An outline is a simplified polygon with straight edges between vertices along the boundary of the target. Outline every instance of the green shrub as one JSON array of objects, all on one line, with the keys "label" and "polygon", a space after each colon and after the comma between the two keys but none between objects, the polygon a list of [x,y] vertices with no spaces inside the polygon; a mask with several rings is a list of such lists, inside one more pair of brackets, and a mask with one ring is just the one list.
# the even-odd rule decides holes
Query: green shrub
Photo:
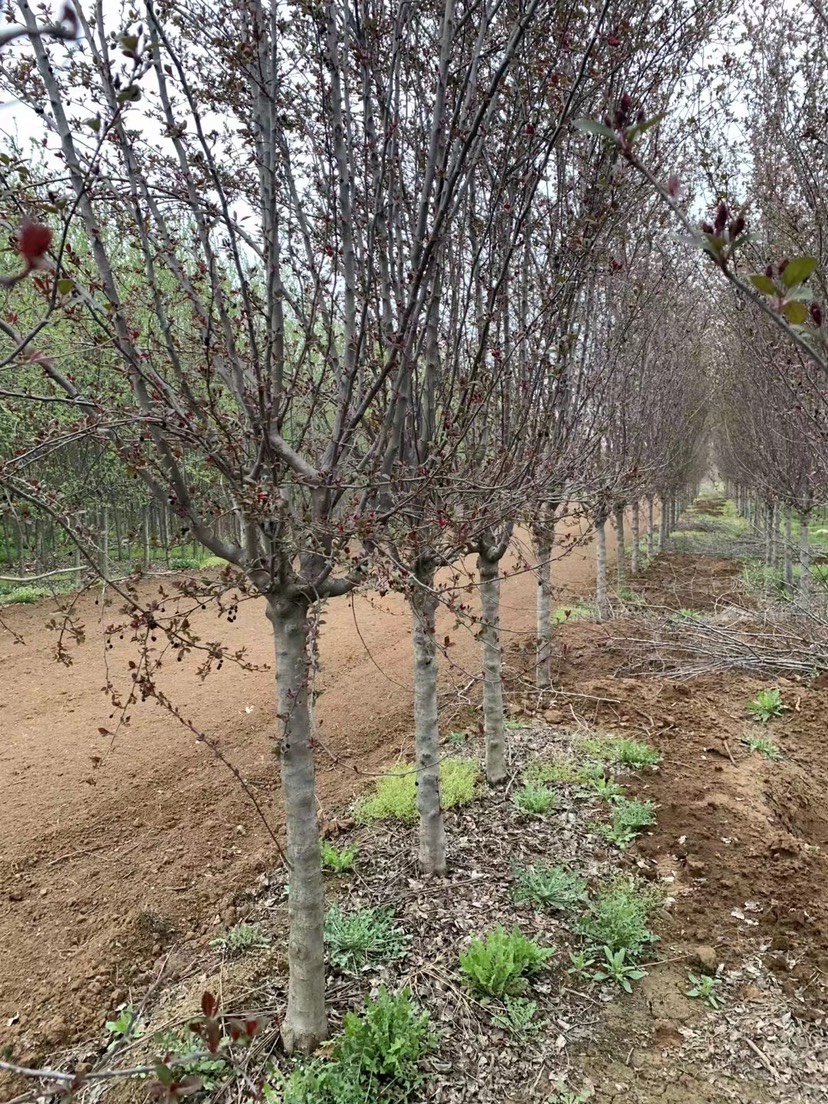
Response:
[{"label": "green shrub", "polygon": [[586,896],[586,881],[575,872],[560,865],[552,866],[539,862],[525,868],[514,867],[515,883],[512,892],[512,898],[516,904],[529,903],[539,908],[546,908],[565,911],[577,908]]},{"label": "green shrub", "polygon": [[611,823],[599,826],[599,834],[604,838],[622,848],[634,840],[643,828],[655,823],[654,803],[650,801],[630,800],[621,797],[614,805]]},{"label": "green shrub", "polygon": [[591,790],[600,798],[609,802],[616,802],[624,796],[624,787],[611,778],[607,778],[602,775],[590,783]]},{"label": "green shrub", "polygon": [[406,933],[396,924],[390,910],[378,908],[364,908],[345,913],[337,903],[326,912],[324,934],[332,964],[344,970],[354,971],[369,965],[375,965],[391,961],[404,953],[408,940]]},{"label": "green shrub", "polygon": [[788,711],[790,707],[783,702],[781,692],[778,688],[761,689],[754,699],[745,707],[747,712],[755,721],[766,724],[772,719],[779,717],[783,712]]},{"label": "green shrub", "polygon": [[584,753],[591,758],[631,769],[639,769],[658,764],[662,757],[658,751],[646,743],[630,737],[599,736],[584,740],[582,746]]},{"label": "green shrub", "polygon": [[525,936],[516,926],[509,933],[499,924],[483,939],[475,936],[468,949],[460,955],[460,969],[473,988],[489,996],[501,998],[523,992],[527,984],[526,976],[539,972],[554,952],[554,948],[541,946]]},{"label": "green shrub", "polygon": [[196,557],[180,555],[169,558],[169,563],[172,570],[186,571],[187,570],[199,570],[202,566],[202,560]]},{"label": "green shrub", "polygon": [[614,982],[628,993],[632,992],[631,982],[642,978],[647,974],[644,970],[627,961],[627,951],[625,947],[613,952],[610,947],[604,946],[604,953],[605,960],[600,969],[592,975],[594,981],[603,981],[610,980]]},{"label": "green shrub", "polygon": [[428,1015],[417,1011],[411,1003],[408,990],[392,996],[383,987],[376,998],[368,1001],[362,1015],[346,1013],[342,1034],[334,1045],[330,1061],[315,1059],[296,1069],[284,1085],[283,1104],[405,1104],[419,1090],[423,1080],[421,1062],[435,1046],[436,1039],[429,1027]]},{"label": "green shrub", "polygon": [[631,878],[621,878],[599,891],[590,904],[588,913],[580,919],[577,926],[581,934],[585,936],[590,946],[603,953],[603,948],[607,947],[614,952],[624,949],[629,962],[635,961],[640,955],[644,947],[657,939],[648,927],[650,919],[660,900],[659,894],[648,887],[642,887]]},{"label": "green shrub", "polygon": [[345,873],[353,869],[358,850],[356,847],[336,848],[324,839],[321,844],[321,853],[323,868],[335,873]]},{"label": "green shrub", "polygon": [[[372,792],[358,803],[355,813],[357,819],[362,823],[383,819],[394,819],[411,822],[417,820],[416,795],[416,773],[410,765],[402,764],[399,773],[390,774],[378,780]],[[440,765],[441,798],[443,807],[447,809],[468,802],[472,799],[479,776],[479,766],[476,760],[465,758],[447,758]]]},{"label": "green shrub", "polygon": [[518,996],[512,997],[507,994],[503,999],[503,1012],[493,1012],[492,1017],[495,1024],[510,1033],[519,1041],[525,1043],[531,1035],[536,1034],[544,1028],[544,1022],[536,1020],[537,1002]]},{"label": "green shrub", "polygon": [[15,586],[4,592],[0,592],[0,606],[15,604],[32,604],[50,596],[52,592],[47,587],[31,585]]},{"label": "green shrub", "polygon": [[522,812],[527,814],[543,816],[554,810],[557,806],[558,802],[557,796],[553,790],[546,786],[526,784],[513,795],[512,801],[515,807]]}]

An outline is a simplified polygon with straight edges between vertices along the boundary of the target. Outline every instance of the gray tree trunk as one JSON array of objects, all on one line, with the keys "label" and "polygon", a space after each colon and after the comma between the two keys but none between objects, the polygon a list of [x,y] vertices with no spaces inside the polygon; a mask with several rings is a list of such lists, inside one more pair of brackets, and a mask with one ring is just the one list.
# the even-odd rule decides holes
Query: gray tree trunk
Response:
[{"label": "gray tree trunk", "polygon": [[415,763],[417,774],[417,805],[419,816],[419,864],[424,873],[443,874],[446,868],[446,843],[439,774],[439,743],[437,677],[437,659],[435,635],[436,611],[438,602],[434,587],[434,567],[428,565],[419,567],[415,574],[415,585],[409,599],[412,613],[414,672]]},{"label": "gray tree trunk", "polygon": [[632,575],[636,575],[639,571],[640,517],[639,504],[637,499],[632,503],[631,520],[631,551],[630,570]]},{"label": "gray tree trunk", "polygon": [[647,553],[648,561],[652,561],[655,555],[654,510],[654,495],[647,495],[648,510],[647,533]]},{"label": "gray tree trunk", "polygon": [[667,532],[669,525],[669,499],[662,494],[660,497],[661,503],[661,508],[659,526],[659,536],[658,545],[659,553],[664,553],[666,549]]},{"label": "gray tree trunk", "polygon": [[608,595],[606,542],[605,519],[595,522],[596,566],[596,603],[599,619],[604,620],[611,618],[611,608]]},{"label": "gray tree trunk", "polygon": [[502,661],[500,635],[500,577],[499,560],[491,561],[480,553],[477,563],[479,574],[482,615],[483,667],[483,708],[486,749],[486,776],[490,784],[499,784],[506,779],[506,746],[502,678]]},{"label": "gray tree trunk", "polygon": [[308,697],[309,659],[307,645],[308,626],[306,605],[274,597],[268,603],[268,615],[274,630],[276,656],[277,699],[281,742],[281,778],[286,822],[287,858],[290,865],[288,963],[289,970],[287,1007],[282,1029],[283,1044],[288,1052],[311,1053],[328,1034],[325,998],[324,937],[324,889],[316,799]]},{"label": "gray tree trunk", "polygon": [[809,536],[809,515],[801,512],[799,516],[801,526],[799,559],[800,567],[799,596],[801,603],[805,606],[809,603],[810,591],[810,559]]},{"label": "gray tree trunk", "polygon": [[535,534],[534,547],[536,562],[535,572],[537,581],[536,620],[536,686],[540,689],[548,689],[551,684],[551,675],[550,668],[552,644],[551,577],[551,556],[553,544],[553,536],[546,530]]},{"label": "gray tree trunk", "polygon": [[785,511],[784,566],[784,578],[786,587],[789,593],[793,593],[793,549],[792,526],[792,510],[788,506]]},{"label": "gray tree trunk", "polygon": [[617,571],[617,584],[620,591],[626,587],[626,562],[625,541],[624,510],[623,506],[616,506],[614,509],[614,519],[617,538],[617,559],[616,563]]}]

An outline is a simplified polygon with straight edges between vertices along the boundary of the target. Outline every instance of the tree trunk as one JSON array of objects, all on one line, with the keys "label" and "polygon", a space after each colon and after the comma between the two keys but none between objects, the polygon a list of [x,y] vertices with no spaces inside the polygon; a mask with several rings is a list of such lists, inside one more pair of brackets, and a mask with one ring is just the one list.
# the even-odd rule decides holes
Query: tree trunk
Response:
[{"label": "tree trunk", "polygon": [[287,857],[290,866],[288,964],[289,968],[287,1009],[282,1027],[283,1042],[288,1052],[311,1053],[328,1035],[325,1000],[324,935],[324,891],[314,777],[314,765],[308,704],[307,608],[304,604],[274,597],[268,603],[268,615],[274,630],[276,656],[277,696],[281,743],[281,776],[287,834]]},{"label": "tree trunk", "polygon": [[631,520],[631,551],[630,570],[632,575],[636,575],[639,571],[640,517],[639,504],[637,499],[632,503]]},{"label": "tree trunk", "polygon": [[765,532],[765,563],[767,567],[773,567],[773,507],[771,501],[766,501],[764,510]]},{"label": "tree trunk", "polygon": [[486,776],[490,784],[499,784],[506,779],[506,747],[502,679],[502,661],[500,635],[500,572],[498,560],[492,561],[479,553],[477,564],[480,577],[480,587],[482,614],[483,666],[483,707],[486,748]]},{"label": "tree trunk", "polygon": [[537,580],[536,623],[537,636],[536,647],[536,686],[540,689],[548,689],[552,683],[550,669],[552,642],[551,579],[551,556],[554,539],[548,530],[535,534],[534,545],[536,561],[535,573]]},{"label": "tree trunk", "polygon": [[446,844],[439,775],[439,739],[437,685],[437,660],[435,636],[436,611],[438,603],[434,588],[434,567],[428,565],[419,567],[415,574],[416,583],[410,597],[413,637],[414,675],[415,763],[417,774],[417,805],[419,816],[419,864],[424,873],[443,874],[446,868]]},{"label": "tree trunk", "polygon": [[789,593],[793,593],[793,549],[792,526],[792,510],[788,506],[785,511],[785,522],[784,577],[786,587]]},{"label": "tree trunk", "polygon": [[144,569],[149,571],[150,563],[150,506],[145,506],[143,510],[142,547]]},{"label": "tree trunk", "polygon": [[614,509],[614,519],[617,538],[617,583],[619,591],[624,589],[626,585],[626,563],[625,540],[624,517],[624,510],[623,506],[616,506]]},{"label": "tree trunk", "polygon": [[595,522],[596,564],[596,603],[599,619],[604,620],[611,618],[611,609],[608,596],[607,573],[606,540],[605,519]]},{"label": "tree trunk", "polygon": [[647,495],[648,513],[647,542],[647,553],[648,561],[652,561],[655,555],[654,526],[654,495]]},{"label": "tree trunk", "polygon": [[809,515],[805,513],[799,513],[801,528],[799,561],[800,565],[799,598],[804,606],[808,605],[810,593],[810,560],[809,537]]},{"label": "tree trunk", "polygon": [[664,495],[660,495],[661,507],[659,525],[659,534],[658,547],[659,553],[664,553],[666,549],[667,531],[669,523],[669,501]]}]

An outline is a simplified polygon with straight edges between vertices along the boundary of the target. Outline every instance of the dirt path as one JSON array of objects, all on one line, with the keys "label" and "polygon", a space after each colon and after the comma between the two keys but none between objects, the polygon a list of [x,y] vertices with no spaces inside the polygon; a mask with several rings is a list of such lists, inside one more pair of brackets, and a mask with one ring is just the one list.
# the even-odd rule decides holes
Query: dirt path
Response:
[{"label": "dirt path", "polygon": [[[98,734],[98,727],[109,727],[111,707],[103,690],[108,669],[115,683],[126,686],[134,645],[116,640],[106,652],[103,628],[117,618],[116,607],[103,610],[88,596],[81,607],[87,635],[68,670],[53,661],[54,634],[44,626],[53,614],[47,603],[4,610],[3,619],[26,643],[14,643],[11,634],[0,631],[0,841],[0,944],[5,952],[0,978],[0,1043],[12,1041],[19,1056],[56,1045],[101,1026],[102,1014],[123,999],[125,983],[146,977],[172,940],[185,949],[210,933],[216,920],[232,915],[233,893],[275,862],[274,848],[238,785],[210,753],[158,706],[148,703],[133,710],[132,724],[113,743]],[[340,806],[365,782],[342,759],[369,770],[384,764],[402,745],[410,722],[411,684],[407,610],[399,599],[358,597],[330,603],[321,640],[322,672],[318,718],[325,743],[339,757],[339,766],[321,759],[320,798],[324,809]],[[201,683],[193,660],[169,663],[160,680],[182,713],[213,737],[255,791],[274,825],[281,823],[277,773],[272,764],[273,674],[244,673],[230,663]],[[260,603],[242,603],[235,623],[203,619],[196,630],[233,648],[245,645],[254,664],[270,664],[273,644]],[[523,571],[504,581],[503,620],[505,640],[534,630],[534,577]],[[445,612],[438,633],[452,638],[443,684],[463,685],[480,667],[477,642]],[[591,547],[582,545],[554,566],[554,578],[565,592],[585,592],[594,578]]]}]

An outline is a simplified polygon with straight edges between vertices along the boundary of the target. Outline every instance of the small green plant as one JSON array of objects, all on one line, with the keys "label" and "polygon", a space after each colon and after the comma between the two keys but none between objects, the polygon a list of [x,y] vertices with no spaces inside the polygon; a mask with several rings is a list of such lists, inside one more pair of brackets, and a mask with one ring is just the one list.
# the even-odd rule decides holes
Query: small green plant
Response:
[{"label": "small green plant", "polygon": [[467,741],[467,737],[465,733],[460,731],[451,731],[446,738],[449,744],[454,747],[459,747],[464,745]]},{"label": "small green plant", "polygon": [[237,957],[255,950],[262,949],[269,946],[271,942],[270,937],[260,929],[258,925],[241,922],[232,927],[223,935],[211,940],[210,945],[221,949],[226,957]]},{"label": "small green plant", "polygon": [[552,616],[553,623],[560,624],[570,621],[593,619],[596,615],[596,611],[594,607],[582,602],[578,602],[571,605],[563,605],[556,608]]},{"label": "small green plant", "polygon": [[630,737],[599,736],[590,738],[583,741],[582,747],[587,756],[597,760],[636,770],[657,765],[661,760],[662,756],[657,750],[648,744]]},{"label": "small green plant", "polygon": [[615,801],[611,822],[600,826],[598,832],[603,838],[621,848],[627,847],[645,827],[655,823],[654,803],[650,801],[630,800],[622,797]]},{"label": "small green plant", "polygon": [[751,752],[757,752],[767,759],[774,761],[779,761],[782,757],[780,749],[768,736],[759,736],[750,738],[743,741]]},{"label": "small green plant", "polygon": [[183,571],[190,570],[198,570],[202,568],[202,560],[195,557],[181,555],[170,558],[170,569],[175,570]]},{"label": "small green plant", "polygon": [[538,1006],[536,1002],[524,997],[507,995],[503,999],[503,1012],[493,1012],[492,1019],[496,1025],[509,1032],[521,1042],[525,1043],[531,1035],[537,1034],[544,1027],[544,1022],[535,1019]]},{"label": "small green plant", "polygon": [[574,757],[561,755],[549,760],[536,761],[530,764],[524,773],[524,781],[531,784],[545,784],[550,783],[573,784],[579,781],[580,768]]},{"label": "small green plant", "polygon": [[346,873],[353,869],[358,852],[357,847],[348,847],[337,849],[327,841],[323,839],[321,846],[322,865],[325,869],[335,873]]},{"label": "small green plant", "polygon": [[587,951],[582,949],[576,952],[570,952],[569,955],[571,965],[567,970],[568,974],[577,976],[587,979],[591,979],[592,975],[590,969],[594,964],[594,957]]},{"label": "small green plant", "polygon": [[620,878],[601,890],[591,902],[587,914],[580,919],[577,925],[578,930],[587,939],[590,950],[608,946],[612,951],[625,950],[627,961],[632,962],[638,958],[644,947],[658,938],[648,927],[650,918],[660,900],[660,894],[648,886],[642,886],[630,878]]},{"label": "small green plant", "polygon": [[282,1094],[272,1093],[273,1104],[348,1104],[404,1104],[415,1097],[423,1081],[422,1061],[435,1046],[437,1038],[430,1029],[428,1015],[413,1007],[407,990],[392,996],[382,987],[377,997],[368,1001],[362,1015],[346,1013],[342,1034],[335,1043],[329,1061],[317,1058],[297,1068],[282,1086]]},{"label": "small green plant", "polygon": [[[191,1062],[175,1065],[176,1075],[198,1078],[200,1092],[213,1092],[226,1078],[232,1067],[221,1055],[194,1058]],[[180,1059],[192,1054],[194,1050],[201,1050],[201,1045],[192,1033],[186,1030],[166,1030],[153,1038],[153,1048],[156,1053],[166,1056],[167,1065],[172,1058]]]},{"label": "small green plant", "polygon": [[[384,819],[394,819],[410,822],[417,820],[416,795],[416,770],[409,764],[402,764],[398,773],[392,773],[378,780],[372,792],[358,803],[355,812],[356,818],[363,823]],[[473,797],[479,774],[478,762],[469,758],[446,758],[440,766],[441,800],[445,809],[469,802]]]},{"label": "small green plant", "polygon": [[473,988],[488,996],[500,998],[517,995],[524,991],[527,984],[526,977],[540,971],[554,952],[554,947],[543,947],[528,938],[515,926],[509,933],[501,924],[485,936],[485,940],[475,936],[468,949],[460,955],[460,969]]},{"label": "small green plant", "polygon": [[628,588],[623,588],[618,591],[618,596],[621,601],[628,605],[640,608],[646,605],[646,599],[642,594]]},{"label": "small green plant", "polygon": [[512,731],[527,730],[530,726],[526,721],[517,719],[510,719],[505,721],[504,725],[507,730]]},{"label": "small green plant", "polygon": [[127,1036],[133,1039],[141,1037],[144,1033],[144,1024],[136,1021],[136,1010],[132,1004],[128,1003],[120,1006],[116,1010],[117,1014],[113,1019],[106,1021],[105,1028],[111,1037],[106,1048],[108,1052],[116,1049]]},{"label": "small green plant", "polygon": [[338,904],[333,904],[326,913],[324,935],[332,964],[346,971],[355,971],[365,967],[388,962],[401,956],[405,951],[409,937],[395,922],[391,910],[369,907],[345,913]]},{"label": "small green plant", "polygon": [[692,998],[700,999],[715,1010],[720,1009],[722,1002],[716,991],[721,983],[719,978],[707,975],[698,975],[688,971],[688,979],[692,987],[685,994]]},{"label": "small green plant", "polygon": [[624,797],[624,787],[612,779],[602,775],[592,781],[591,788],[598,797],[609,802],[615,802]]},{"label": "small green plant", "polygon": [[52,592],[47,587],[31,585],[14,586],[8,591],[0,592],[0,606],[15,604],[32,604],[49,596]]},{"label": "small green plant", "polygon": [[684,621],[698,622],[703,620],[704,616],[702,612],[691,608],[682,608],[678,611],[677,618]]},{"label": "small green plant", "polygon": [[631,982],[638,980],[646,976],[646,971],[627,961],[627,950],[623,947],[614,952],[608,945],[604,947],[605,964],[592,975],[594,981],[613,981],[628,993],[632,992]]},{"label": "small green plant", "polygon": [[529,903],[539,908],[545,908],[567,911],[577,908],[586,899],[586,881],[575,872],[560,865],[552,866],[539,862],[525,868],[517,866],[514,868],[515,882],[512,892],[512,899],[517,904]]},{"label": "small green plant", "polygon": [[761,689],[756,697],[746,706],[746,711],[755,721],[766,724],[771,720],[779,716],[790,708],[782,700],[781,691],[777,688]]},{"label": "small green plant", "polygon": [[558,801],[556,793],[550,788],[546,786],[530,784],[526,784],[514,793],[512,800],[513,804],[519,811],[532,815],[543,816],[557,808]]},{"label": "small green plant", "polygon": [[587,1104],[594,1097],[594,1089],[587,1087],[577,1092],[573,1090],[569,1090],[564,1086],[560,1086],[552,1096],[548,1098],[547,1104]]}]

